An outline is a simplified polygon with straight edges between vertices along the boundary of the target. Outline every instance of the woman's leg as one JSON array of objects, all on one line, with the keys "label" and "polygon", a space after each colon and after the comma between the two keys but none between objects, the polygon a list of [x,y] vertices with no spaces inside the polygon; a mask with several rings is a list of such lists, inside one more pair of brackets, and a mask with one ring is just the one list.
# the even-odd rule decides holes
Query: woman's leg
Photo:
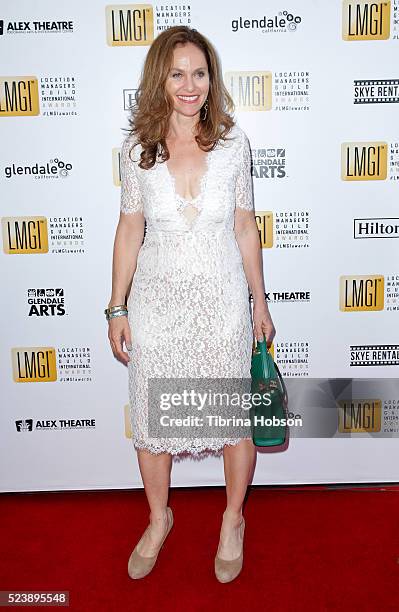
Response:
[{"label": "woman's leg", "polygon": [[157,549],[167,528],[167,516],[166,511],[170,482],[170,477],[172,461],[172,455],[168,453],[154,454],[142,449],[138,449],[137,453],[140,470],[147,499],[150,509],[150,527],[143,537],[138,547],[138,552],[143,556],[152,556],[157,553]]},{"label": "woman's leg", "polygon": [[252,480],[256,462],[256,449],[251,439],[244,439],[236,445],[226,445],[223,450],[224,466],[224,470],[226,485],[227,506],[224,513],[220,536],[219,556],[223,559],[230,560],[237,558],[241,551],[241,542],[239,538],[239,527],[242,517],[242,507],[247,490],[247,486]]}]

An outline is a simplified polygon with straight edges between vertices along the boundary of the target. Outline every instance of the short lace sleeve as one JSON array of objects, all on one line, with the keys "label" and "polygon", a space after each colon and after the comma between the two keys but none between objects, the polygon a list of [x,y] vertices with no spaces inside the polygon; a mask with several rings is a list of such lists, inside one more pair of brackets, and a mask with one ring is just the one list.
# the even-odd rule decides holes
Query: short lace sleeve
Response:
[{"label": "short lace sleeve", "polygon": [[143,211],[143,206],[139,183],[136,175],[135,164],[129,155],[129,153],[133,145],[132,139],[128,137],[124,141],[121,149],[120,160],[121,191],[120,204],[120,211],[126,214]]},{"label": "short lace sleeve", "polygon": [[236,206],[242,209],[249,210],[254,210],[253,191],[251,168],[251,152],[249,142],[246,135],[243,131],[241,137],[240,149],[238,157],[239,161],[239,169],[236,184]]}]

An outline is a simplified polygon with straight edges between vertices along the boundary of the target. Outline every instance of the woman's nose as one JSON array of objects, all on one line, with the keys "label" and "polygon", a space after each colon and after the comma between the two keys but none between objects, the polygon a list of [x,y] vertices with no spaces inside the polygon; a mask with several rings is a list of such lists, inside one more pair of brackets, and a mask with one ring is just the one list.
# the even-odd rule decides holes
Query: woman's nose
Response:
[{"label": "woman's nose", "polygon": [[188,75],[186,78],[185,89],[187,89],[187,91],[193,91],[195,87],[194,84],[193,79],[191,75]]}]

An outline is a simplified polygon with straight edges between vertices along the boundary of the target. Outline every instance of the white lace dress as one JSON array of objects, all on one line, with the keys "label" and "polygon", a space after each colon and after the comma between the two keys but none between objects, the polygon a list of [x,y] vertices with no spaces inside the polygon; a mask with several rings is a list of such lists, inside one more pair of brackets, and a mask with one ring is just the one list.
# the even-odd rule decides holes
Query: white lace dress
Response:
[{"label": "white lace dress", "polygon": [[[249,291],[240,251],[233,231],[235,206],[253,211],[253,199],[249,143],[245,133],[236,123],[228,135],[232,140],[221,143],[206,156],[206,171],[202,177],[200,194],[195,200],[186,201],[176,193],[174,179],[165,162],[158,162],[149,171],[138,167],[141,145],[132,148],[135,141],[131,135],[124,140],[121,151],[121,210],[123,214],[143,213],[146,220],[146,232],[137,257],[137,264],[128,301],[128,319],[132,336],[132,348],[129,352],[129,399],[133,444],[136,449],[146,449],[153,453],[167,452],[174,455],[186,452],[196,455],[205,451],[219,451],[227,444],[237,444],[242,438],[150,437],[148,433],[148,378],[153,377],[225,377],[250,378],[251,355],[253,338]],[[189,203],[199,211],[194,219],[189,220],[184,211]]]}]

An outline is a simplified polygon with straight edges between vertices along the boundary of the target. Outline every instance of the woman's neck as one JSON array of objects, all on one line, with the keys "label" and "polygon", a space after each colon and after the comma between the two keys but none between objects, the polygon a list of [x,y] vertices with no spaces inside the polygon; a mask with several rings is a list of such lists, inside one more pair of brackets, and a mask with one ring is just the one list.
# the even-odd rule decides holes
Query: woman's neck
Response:
[{"label": "woman's neck", "polygon": [[173,112],[169,122],[169,130],[166,138],[174,141],[187,142],[191,142],[194,138],[197,132],[198,120],[198,114],[192,117],[186,117],[178,113]]}]

